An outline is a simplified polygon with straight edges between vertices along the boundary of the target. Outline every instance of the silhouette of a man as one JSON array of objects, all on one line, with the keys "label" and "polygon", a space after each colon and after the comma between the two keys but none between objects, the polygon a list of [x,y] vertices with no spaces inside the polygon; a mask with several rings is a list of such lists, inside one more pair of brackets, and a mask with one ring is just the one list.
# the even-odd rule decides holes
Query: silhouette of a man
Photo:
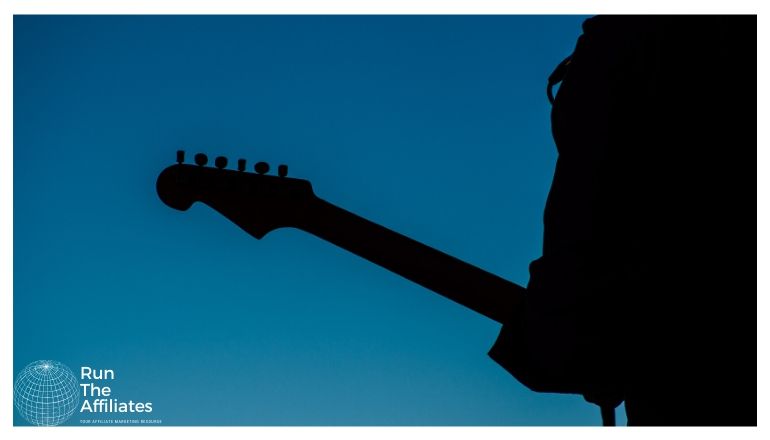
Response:
[{"label": "silhouette of a man", "polygon": [[552,129],[559,156],[544,215],[545,229],[542,257],[531,264],[526,307],[506,322],[490,355],[524,384],[536,391],[583,394],[587,400],[612,408],[624,400],[630,425],[756,425],[756,311],[754,207],[756,126],[756,16],[611,17],[587,19],[573,55],[554,74],[563,79],[552,109]]}]

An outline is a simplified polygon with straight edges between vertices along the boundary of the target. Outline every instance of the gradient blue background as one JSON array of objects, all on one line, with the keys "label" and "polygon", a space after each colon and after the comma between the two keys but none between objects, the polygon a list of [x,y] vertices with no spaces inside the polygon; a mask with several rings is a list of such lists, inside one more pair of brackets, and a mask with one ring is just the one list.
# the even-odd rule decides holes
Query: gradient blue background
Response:
[{"label": "gradient blue background", "polygon": [[[500,325],[335,247],[296,230],[277,230],[258,242],[203,205],[178,213],[159,202],[154,187],[157,174],[174,161],[176,149],[220,155],[289,164],[289,175],[309,179],[320,197],[513,281],[526,284],[528,263],[540,255],[542,212],[556,157],[550,133],[545,84],[549,73],[574,47],[584,16],[363,17],[70,17],[16,16],[14,24],[14,372],[37,359],[56,359],[76,370],[82,365],[116,370],[113,395],[123,401],[153,401],[153,417],[175,425],[598,425],[600,411],[577,396],[535,394],[525,388],[486,356]],[[15,424],[27,424],[15,413]],[[78,413],[67,424],[78,425]]]}]

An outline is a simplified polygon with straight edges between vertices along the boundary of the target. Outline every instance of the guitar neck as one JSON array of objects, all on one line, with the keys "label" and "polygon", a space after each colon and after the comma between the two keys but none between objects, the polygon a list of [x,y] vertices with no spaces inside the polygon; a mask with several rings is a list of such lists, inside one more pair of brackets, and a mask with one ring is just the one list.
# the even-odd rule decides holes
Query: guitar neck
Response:
[{"label": "guitar neck", "polygon": [[309,214],[299,228],[368,260],[491,319],[502,323],[523,298],[524,288],[377,224],[320,199],[316,198],[311,205]]}]

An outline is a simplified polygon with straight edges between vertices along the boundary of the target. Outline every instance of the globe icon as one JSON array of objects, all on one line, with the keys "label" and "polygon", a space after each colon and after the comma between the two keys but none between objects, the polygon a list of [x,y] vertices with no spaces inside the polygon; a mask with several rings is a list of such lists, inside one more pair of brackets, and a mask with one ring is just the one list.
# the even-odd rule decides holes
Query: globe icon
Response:
[{"label": "globe icon", "polygon": [[60,362],[49,360],[39,360],[29,364],[19,373],[14,384],[14,404],[19,412],[29,423],[39,426],[54,426],[59,425],[69,419],[76,410],[79,403],[79,386],[77,378],[69,368]]}]

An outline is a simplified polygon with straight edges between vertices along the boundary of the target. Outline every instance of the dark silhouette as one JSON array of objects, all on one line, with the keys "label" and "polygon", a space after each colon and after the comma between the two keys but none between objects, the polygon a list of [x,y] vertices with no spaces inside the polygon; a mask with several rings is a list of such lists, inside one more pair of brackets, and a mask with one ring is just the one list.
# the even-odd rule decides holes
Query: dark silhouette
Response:
[{"label": "dark silhouette", "polygon": [[[549,97],[553,100],[552,124],[559,157],[546,208],[543,256],[530,265],[531,278],[527,290],[337,207],[315,196],[308,181],[286,177],[289,168],[281,164],[277,176],[268,175],[269,166],[262,161],[254,166],[256,173],[246,172],[246,161],[239,158],[237,170],[227,170],[227,159],[217,157],[214,168],[205,167],[209,158],[199,153],[193,166],[184,164],[184,152],[177,153],[177,163],[163,171],[157,181],[158,195],[171,207],[186,211],[197,200],[210,206],[258,239],[277,227],[295,227],[314,234],[504,324],[490,356],[531,389],[543,392],[576,393],[601,406],[605,424],[614,424],[614,408],[625,399],[629,425],[756,425],[756,306],[754,265],[745,249],[755,240],[750,225],[755,210],[745,201],[754,181],[752,166],[756,132],[756,16],[640,17],[598,17],[587,20],[573,55],[560,64],[549,80]],[[562,81],[555,99],[550,87]]]},{"label": "dark silhouette", "polygon": [[582,393],[588,400],[612,408],[624,400],[630,425],[756,425],[756,312],[753,217],[754,153],[756,142],[756,16],[636,17],[597,17],[587,20],[573,55],[555,70],[549,86],[563,78],[552,111],[552,131],[560,154],[545,212],[543,256],[531,264],[527,298],[519,314],[510,317],[490,355],[527,386],[538,391]]},{"label": "dark silhouette", "polygon": [[259,240],[272,230],[281,227],[294,227],[313,234],[501,323],[507,319],[510,313],[523,298],[524,288],[340,208],[315,196],[309,181],[285,177],[289,168],[280,164],[278,177],[266,174],[270,167],[262,161],[254,165],[257,174],[226,170],[224,157],[214,161],[224,165],[218,169],[206,167],[207,157],[200,153],[195,156],[197,166],[183,164],[184,154],[180,151],[177,155],[179,163],[164,170],[158,178],[157,187],[161,199],[172,208],[187,210],[195,200],[206,203]]}]

